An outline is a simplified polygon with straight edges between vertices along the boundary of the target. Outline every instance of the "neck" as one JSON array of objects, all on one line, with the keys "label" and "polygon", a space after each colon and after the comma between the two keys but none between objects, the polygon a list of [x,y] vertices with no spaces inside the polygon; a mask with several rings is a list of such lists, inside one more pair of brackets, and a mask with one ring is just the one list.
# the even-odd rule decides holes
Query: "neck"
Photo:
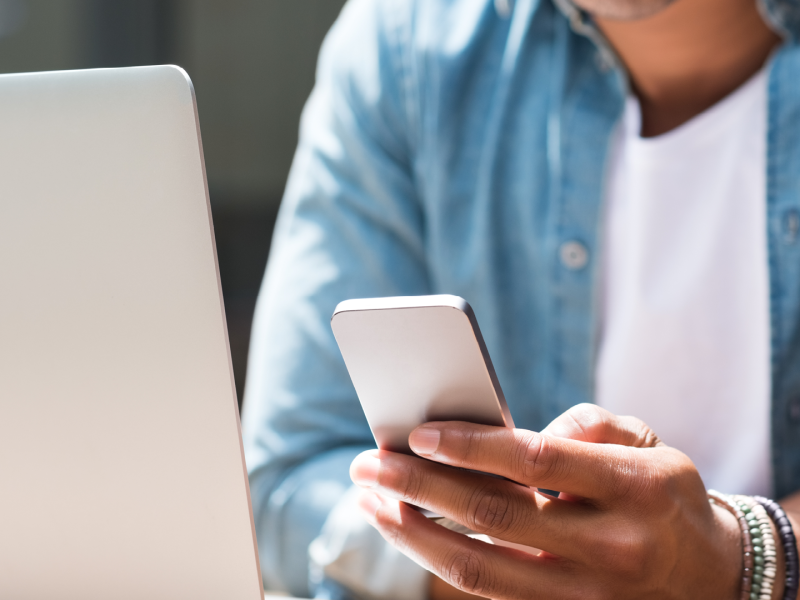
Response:
[{"label": "neck", "polygon": [[678,0],[654,16],[642,20],[624,21],[596,18],[597,24],[627,67],[634,91],[639,98],[642,110],[642,135],[646,137],[662,134],[678,126],[712,106],[736,89],[761,69],[772,50],[779,44],[780,38],[765,24],[758,11],[754,0]]}]

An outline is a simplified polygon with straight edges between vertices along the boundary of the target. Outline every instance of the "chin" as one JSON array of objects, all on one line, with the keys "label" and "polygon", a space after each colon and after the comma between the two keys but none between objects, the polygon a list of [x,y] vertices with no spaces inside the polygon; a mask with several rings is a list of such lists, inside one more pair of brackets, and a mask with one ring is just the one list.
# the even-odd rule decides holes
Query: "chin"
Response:
[{"label": "chin", "polygon": [[646,18],[657,14],[676,0],[572,0],[576,5],[597,17],[615,20],[634,20]]}]

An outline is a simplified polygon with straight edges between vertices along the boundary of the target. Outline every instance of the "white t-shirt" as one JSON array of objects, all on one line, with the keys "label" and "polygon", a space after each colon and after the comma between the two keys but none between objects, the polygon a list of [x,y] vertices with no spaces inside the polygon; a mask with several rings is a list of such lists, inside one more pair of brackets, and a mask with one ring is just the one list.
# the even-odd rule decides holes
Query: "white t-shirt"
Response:
[{"label": "white t-shirt", "polygon": [[673,131],[654,138],[640,138],[640,109],[636,99],[629,99],[612,147],[605,211],[600,343],[596,371],[596,402],[614,413],[635,415],[647,423],[664,442],[683,451],[694,461],[707,486],[729,493],[770,493],[770,352],[766,216],[766,167],[767,77],[764,70],[724,100]]}]

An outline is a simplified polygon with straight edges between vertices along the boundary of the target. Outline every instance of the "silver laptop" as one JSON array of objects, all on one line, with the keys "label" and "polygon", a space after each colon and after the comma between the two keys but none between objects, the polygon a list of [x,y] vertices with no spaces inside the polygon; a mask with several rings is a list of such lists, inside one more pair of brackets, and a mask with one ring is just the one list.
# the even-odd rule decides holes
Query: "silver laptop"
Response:
[{"label": "silver laptop", "polygon": [[191,82],[177,67],[137,68],[10,75],[0,76],[0,598],[18,600],[208,599],[255,600],[263,597],[211,222],[196,107]]}]

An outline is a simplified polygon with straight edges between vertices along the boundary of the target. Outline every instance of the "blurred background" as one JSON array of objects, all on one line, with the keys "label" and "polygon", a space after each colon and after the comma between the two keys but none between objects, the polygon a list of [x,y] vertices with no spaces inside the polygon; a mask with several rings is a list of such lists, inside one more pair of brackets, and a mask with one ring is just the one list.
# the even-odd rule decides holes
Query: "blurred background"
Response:
[{"label": "blurred background", "polygon": [[241,403],[252,315],[269,248],[273,226],[297,140],[300,112],[312,88],[317,56],[321,42],[344,4],[344,0],[0,0],[0,73],[176,63],[186,69],[195,85],[237,390]]}]

